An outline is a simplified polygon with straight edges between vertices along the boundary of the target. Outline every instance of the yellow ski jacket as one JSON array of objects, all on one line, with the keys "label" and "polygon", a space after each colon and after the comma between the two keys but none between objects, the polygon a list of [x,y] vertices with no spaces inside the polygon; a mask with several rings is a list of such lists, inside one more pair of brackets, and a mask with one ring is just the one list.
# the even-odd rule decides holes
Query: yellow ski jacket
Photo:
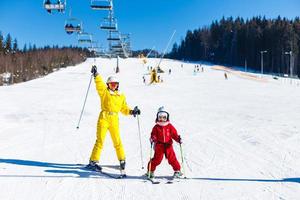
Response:
[{"label": "yellow ski jacket", "polygon": [[100,75],[97,75],[95,78],[96,89],[100,97],[101,101],[101,106],[102,112],[107,112],[111,115],[116,114],[120,112],[124,114],[125,115],[129,115],[130,113],[131,108],[127,105],[125,95],[120,93],[117,91],[112,91],[108,89],[106,83],[105,83]]}]

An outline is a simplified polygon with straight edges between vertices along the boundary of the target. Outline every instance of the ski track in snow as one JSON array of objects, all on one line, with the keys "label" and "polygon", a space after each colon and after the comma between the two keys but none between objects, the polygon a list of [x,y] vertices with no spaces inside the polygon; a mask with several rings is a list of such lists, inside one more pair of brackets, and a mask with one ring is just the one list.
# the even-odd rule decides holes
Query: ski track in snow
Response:
[{"label": "ski track in snow", "polygon": [[[147,66],[156,66],[160,59],[149,59],[147,64],[143,65],[141,60],[133,58],[120,60],[120,90],[125,93],[127,102],[131,107],[138,105],[142,112],[140,119],[143,154],[143,166],[146,167],[150,152],[149,138],[158,107],[164,105],[171,115],[171,121],[183,138],[184,167],[188,179],[166,185],[163,179],[159,185],[152,184],[141,176],[146,172],[142,168],[136,118],[120,115],[120,128],[127,159],[127,178],[118,180],[82,169],[83,165],[87,164],[95,139],[96,124],[100,108],[99,98],[92,82],[80,128],[76,128],[88,84],[92,64],[96,64],[105,81],[111,75],[116,64],[116,59],[88,59],[85,63],[59,70],[45,77],[12,86],[0,87],[0,189],[0,199],[23,199],[52,200],[69,199],[76,200],[87,199],[92,200],[109,199],[124,200],[128,199],[151,200],[162,199],[189,200],[250,199],[295,200],[299,199],[300,169],[300,127],[300,86],[285,80],[275,80],[270,76],[264,76],[265,82],[246,79],[229,73],[226,82],[222,71],[214,70],[208,65],[202,65],[205,72],[193,73],[195,63],[185,63],[164,59],[161,65],[166,72],[171,68],[172,74],[160,74],[165,82],[146,86],[142,81],[142,76],[147,73]],[[119,164],[108,132],[101,156],[100,163],[108,166],[108,170],[113,173],[119,173],[113,166]],[[158,178],[172,175],[172,169],[164,159],[156,171]],[[179,145],[173,144],[179,162],[181,162]],[[149,75],[145,75],[148,82]]]}]

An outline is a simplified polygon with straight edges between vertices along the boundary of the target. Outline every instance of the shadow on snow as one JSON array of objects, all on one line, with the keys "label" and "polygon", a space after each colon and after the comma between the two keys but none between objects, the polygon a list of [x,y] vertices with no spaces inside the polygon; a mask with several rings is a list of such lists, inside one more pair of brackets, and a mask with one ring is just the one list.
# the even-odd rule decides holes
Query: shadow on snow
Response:
[{"label": "shadow on snow", "polygon": [[[10,164],[24,166],[37,167],[44,168],[44,172],[48,173],[57,174],[65,174],[63,175],[9,175],[1,174],[0,177],[15,177],[32,178],[36,177],[53,178],[97,178],[101,177],[106,178],[110,178],[104,174],[89,170],[85,168],[85,165],[81,164],[71,164],[59,163],[55,163],[36,161],[27,160],[15,159],[1,159],[0,157],[0,164],[4,163],[6,164]],[[102,167],[107,168],[114,169],[118,169],[118,166],[114,165],[102,165]],[[141,176],[127,176],[127,179],[145,179]],[[120,174],[116,173],[111,173],[109,174],[117,176]],[[3,168],[0,168],[0,173],[5,168],[1,167]]]},{"label": "shadow on snow", "polygon": [[[26,160],[14,159],[0,159],[0,164],[2,163],[9,164],[25,166],[36,167],[47,168],[43,171],[47,173],[58,174],[65,174],[60,176],[48,175],[8,175],[2,174],[0,177],[35,177],[56,178],[60,178],[58,177],[65,178],[97,178],[101,177],[110,178],[100,173],[88,170],[84,168],[85,166],[81,164],[73,164],[57,163],[53,163],[37,161]],[[277,182],[286,183],[300,183],[300,178],[294,178],[272,179],[250,179],[228,178],[199,178],[191,177],[186,179],[187,180],[215,181],[238,182],[262,182],[279,183]],[[146,179],[142,176],[135,176],[127,175],[126,179]],[[103,165],[103,167],[114,169],[118,169],[118,166],[114,165]],[[156,178],[164,178],[164,176],[159,176]],[[0,169],[2,172],[4,168]],[[114,174],[117,175],[119,174]]]},{"label": "shadow on snow", "polygon": [[220,181],[237,182],[269,182],[274,183],[278,182],[285,183],[283,182],[292,183],[300,183],[300,178],[292,178],[274,179],[243,179],[235,178],[237,179],[231,178],[189,178],[195,180],[213,181]]}]

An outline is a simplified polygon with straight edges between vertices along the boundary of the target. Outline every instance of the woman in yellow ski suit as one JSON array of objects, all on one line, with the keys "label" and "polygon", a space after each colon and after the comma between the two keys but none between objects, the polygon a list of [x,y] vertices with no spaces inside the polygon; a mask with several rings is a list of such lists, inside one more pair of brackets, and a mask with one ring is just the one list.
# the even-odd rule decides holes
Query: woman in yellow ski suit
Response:
[{"label": "woman in yellow ski suit", "polygon": [[121,168],[125,168],[125,154],[123,146],[121,141],[119,129],[119,120],[118,113],[120,112],[126,115],[139,115],[140,111],[137,107],[133,110],[127,105],[125,95],[118,92],[119,82],[115,77],[109,77],[105,85],[101,76],[97,72],[96,66],[93,66],[91,73],[92,72],[95,78],[96,89],[100,97],[101,101],[101,111],[99,115],[97,126],[97,137],[92,153],[90,157],[90,164],[95,165],[98,163],[105,139],[107,131],[109,130],[116,153],[117,157],[120,162]]}]

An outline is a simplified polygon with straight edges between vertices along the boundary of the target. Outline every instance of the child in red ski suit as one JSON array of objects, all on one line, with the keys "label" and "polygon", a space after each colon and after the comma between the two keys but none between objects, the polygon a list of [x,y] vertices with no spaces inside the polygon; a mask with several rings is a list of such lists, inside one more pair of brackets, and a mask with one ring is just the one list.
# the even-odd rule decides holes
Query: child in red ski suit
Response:
[{"label": "child in red ski suit", "polygon": [[174,176],[178,177],[182,175],[180,171],[181,167],[176,157],[173,147],[173,140],[181,144],[181,138],[178,134],[176,129],[174,127],[169,121],[169,112],[165,111],[163,107],[160,107],[158,111],[156,119],[156,123],[152,130],[151,135],[150,141],[153,145],[154,142],[154,152],[155,150],[154,157],[149,161],[148,166],[148,174],[147,172],[148,177],[153,178],[154,176],[154,172],[156,168],[161,162],[164,156],[168,159],[168,162],[172,167],[174,171]]}]

